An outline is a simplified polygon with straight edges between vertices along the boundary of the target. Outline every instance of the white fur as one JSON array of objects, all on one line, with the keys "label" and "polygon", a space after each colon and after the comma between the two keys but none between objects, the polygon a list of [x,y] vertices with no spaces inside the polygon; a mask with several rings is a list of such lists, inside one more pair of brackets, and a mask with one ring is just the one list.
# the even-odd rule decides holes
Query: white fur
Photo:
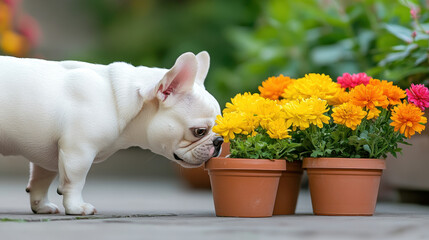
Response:
[{"label": "white fur", "polygon": [[[137,67],[119,62],[108,65],[99,65],[73,61],[58,62],[33,59],[22,59],[10,57],[0,57],[0,155],[22,155],[31,161],[31,173],[28,187],[33,211],[37,213],[58,213],[58,208],[47,200],[47,190],[52,180],[58,172],[60,176],[60,185],[58,189],[64,196],[63,203],[67,214],[92,214],[96,211],[93,206],[84,202],[81,195],[87,173],[92,163],[102,161],[118,150],[134,146],[149,149],[187,167],[198,166],[211,157],[214,150],[213,141],[216,136],[211,130],[216,116],[220,111],[218,103],[204,88],[203,83],[209,67],[209,57],[207,52],[201,52],[196,56],[191,53],[182,54],[171,69]],[[193,135],[191,128],[207,128],[208,132],[204,137],[198,138]],[[174,160],[174,154],[184,160]]]}]

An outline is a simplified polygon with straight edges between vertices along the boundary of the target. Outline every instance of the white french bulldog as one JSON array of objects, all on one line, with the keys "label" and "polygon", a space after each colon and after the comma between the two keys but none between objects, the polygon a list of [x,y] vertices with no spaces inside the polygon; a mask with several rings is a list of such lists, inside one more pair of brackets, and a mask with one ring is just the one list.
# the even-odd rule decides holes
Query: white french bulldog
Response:
[{"label": "white french bulldog", "polygon": [[21,155],[30,160],[30,177],[27,190],[30,194],[31,209],[36,213],[59,213],[58,207],[48,200],[47,193],[51,182],[59,172],[59,182],[58,193],[63,195],[63,203],[66,214],[88,215],[97,212],[92,205],[84,202],[82,192],[87,174],[93,162],[101,162],[120,149],[125,149],[131,146],[138,146],[164,156],[186,167],[198,167],[211,157],[219,154],[223,140],[211,131],[216,115],[220,114],[220,108],[215,98],[206,91],[203,84],[209,68],[209,54],[204,51],[195,56],[191,53],[185,53],[178,58],[174,66],[170,69],[139,67],[120,62],[104,65],[100,65],[74,61],[55,62],[36,59],[23,59],[4,56],[0,57],[0,155]]}]

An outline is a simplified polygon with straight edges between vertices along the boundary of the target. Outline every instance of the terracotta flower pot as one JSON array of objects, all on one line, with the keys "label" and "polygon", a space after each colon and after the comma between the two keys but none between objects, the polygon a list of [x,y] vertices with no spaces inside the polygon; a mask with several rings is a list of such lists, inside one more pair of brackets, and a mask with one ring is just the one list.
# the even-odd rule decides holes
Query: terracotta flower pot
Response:
[{"label": "terracotta flower pot", "polygon": [[[188,185],[192,188],[197,189],[210,189],[210,179],[208,175],[207,171],[204,170],[204,165],[200,167],[196,168],[186,168],[182,167],[179,165],[177,165],[179,169],[180,173],[180,174]],[[219,156],[224,157],[230,154],[230,148],[229,150],[230,143],[225,143],[225,141],[222,145],[222,152]]]},{"label": "terracotta flower pot", "polygon": [[286,166],[286,162],[282,160],[252,159],[239,159],[218,157],[210,159],[206,164],[206,168],[209,173],[213,195],[216,214],[217,216],[238,217],[268,217],[272,216],[281,172],[285,170]]},{"label": "terracotta flower pot", "polygon": [[286,161],[286,170],[282,172],[280,179],[274,208],[273,215],[286,215],[295,214],[296,207],[299,193],[303,171],[302,165],[302,161],[290,162]]},{"label": "terracotta flower pot", "polygon": [[385,160],[379,159],[334,158],[305,158],[303,162],[303,168],[307,169],[309,181],[309,185],[314,214],[319,215],[362,215],[369,216],[373,215],[375,209],[382,170],[385,169]]}]

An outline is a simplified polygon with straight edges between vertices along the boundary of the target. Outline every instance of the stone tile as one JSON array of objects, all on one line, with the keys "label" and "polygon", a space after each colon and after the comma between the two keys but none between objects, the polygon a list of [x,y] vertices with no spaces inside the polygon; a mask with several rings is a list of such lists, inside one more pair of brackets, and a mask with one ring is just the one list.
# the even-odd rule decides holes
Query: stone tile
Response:
[{"label": "stone tile", "polygon": [[[83,239],[87,238],[114,239],[275,239],[429,239],[429,207],[407,204],[379,202],[374,217],[332,217],[312,215],[310,195],[307,191],[301,191],[296,216],[276,216],[269,218],[223,218],[215,216],[212,198],[210,191],[195,191],[187,189],[179,182],[170,180],[150,179],[95,179],[89,178],[85,190],[85,199],[97,207],[99,214],[85,217],[67,216],[63,214],[51,215],[33,215],[29,209],[27,195],[24,190],[26,182],[22,179],[0,179],[0,221],[0,239],[24,239],[29,237],[33,240],[44,239]],[[61,198],[51,189],[50,198],[59,205]]]}]

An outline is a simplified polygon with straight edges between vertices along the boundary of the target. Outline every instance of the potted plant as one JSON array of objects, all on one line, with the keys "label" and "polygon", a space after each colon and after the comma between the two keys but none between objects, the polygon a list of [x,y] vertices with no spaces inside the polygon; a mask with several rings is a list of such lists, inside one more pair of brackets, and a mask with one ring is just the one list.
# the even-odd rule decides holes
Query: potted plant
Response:
[{"label": "potted plant", "polygon": [[[281,101],[265,98],[258,94],[243,93],[245,94],[238,94],[227,103],[222,116],[218,116],[216,120],[217,125],[213,127],[213,131],[224,137],[224,142],[230,142],[230,158],[220,157],[210,159],[205,166],[209,173],[214,200],[216,216],[255,217],[267,217],[272,216],[280,178],[283,171],[288,171],[290,167],[293,172],[300,172],[297,177],[301,178],[302,169],[299,164],[292,163],[293,160],[299,160],[297,150],[301,144],[292,142],[291,131],[287,125],[286,114],[283,110]],[[299,181],[294,181],[298,186],[293,188],[296,192],[292,207],[294,213],[299,187]]]},{"label": "potted plant", "polygon": [[[293,117],[300,121],[294,122],[294,127],[301,127],[296,136],[302,143],[303,167],[307,170],[314,213],[320,215],[373,215],[382,171],[385,167],[385,158],[389,152],[394,156],[401,150],[397,144],[401,143],[406,144],[405,139],[424,130],[427,120],[423,115],[424,100],[427,89],[422,85],[414,86],[406,92],[390,82],[373,79],[364,73],[350,75],[346,73],[334,82],[329,76],[321,74],[309,74],[289,85],[283,93],[284,100],[296,108],[305,107],[308,102],[315,98],[325,101],[325,105],[319,109],[325,117],[316,124],[308,124],[314,119],[305,112],[301,112]],[[403,100],[407,95],[409,101]]]},{"label": "potted plant", "polygon": [[[302,163],[300,155],[300,145],[294,145],[296,146],[294,155],[289,157],[289,161],[286,162],[286,170],[282,172],[279,182],[274,208],[273,215],[286,215],[295,214],[303,172]],[[281,74],[276,77],[270,77],[261,84],[258,88],[262,97],[277,101],[282,99],[282,95],[284,91],[295,80]],[[292,132],[292,143],[294,138]],[[282,106],[284,102],[279,104]]]}]

